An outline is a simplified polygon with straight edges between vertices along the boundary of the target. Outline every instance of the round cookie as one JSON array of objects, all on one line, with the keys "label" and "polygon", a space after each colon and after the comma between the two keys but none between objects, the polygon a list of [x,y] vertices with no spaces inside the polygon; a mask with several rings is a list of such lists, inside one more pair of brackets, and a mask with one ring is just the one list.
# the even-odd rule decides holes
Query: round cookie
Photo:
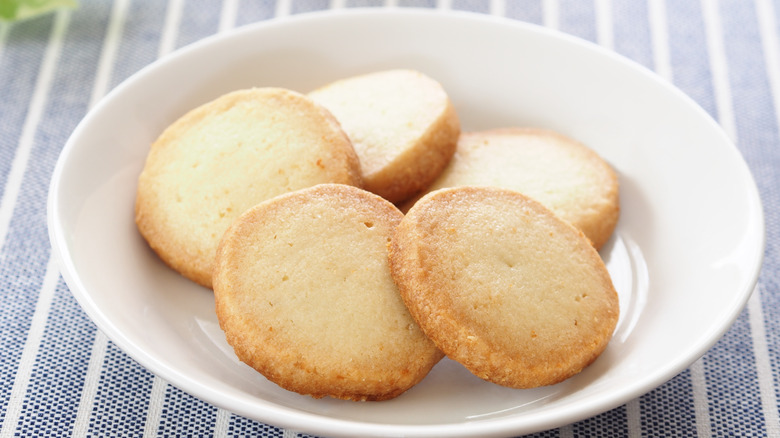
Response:
[{"label": "round cookie", "polygon": [[417,71],[400,69],[383,71],[341,79],[311,92],[307,95],[324,106],[335,115],[350,138],[360,159],[365,182],[365,188],[395,203],[403,201],[424,188],[441,172],[453,155],[460,132],[459,119],[447,94],[438,82]]},{"label": "round cookie", "polygon": [[282,193],[322,183],[362,184],[359,161],[348,138],[332,115],[303,95],[292,91],[278,88],[258,88],[236,91],[222,96],[189,112],[169,126],[151,146],[143,171],[139,176],[135,210],[136,223],[142,235],[163,261],[186,277],[206,287],[211,287],[211,277],[217,245],[225,230],[242,212],[260,202]]},{"label": "round cookie", "polygon": [[226,233],[220,245],[214,275],[214,288],[217,316],[228,341],[240,359],[283,388],[317,398],[328,396],[347,400],[383,400],[396,397],[420,381],[443,356],[423,333],[408,312],[390,275],[387,252],[388,241],[403,215],[394,205],[372,193],[347,185],[325,184],[283,195],[262,203],[243,214]]},{"label": "round cookie", "polygon": [[491,187],[459,187],[439,190],[428,194],[414,205],[396,229],[390,251],[391,271],[406,305],[422,329],[447,356],[459,362],[480,378],[508,387],[529,388],[557,383],[578,373],[600,355],[610,340],[619,316],[618,298],[607,270],[597,252],[582,233],[537,202],[519,192]]},{"label": "round cookie", "polygon": [[[470,185],[475,186],[494,186],[517,190],[537,200],[582,231],[597,249],[601,248],[613,232],[619,217],[619,189],[617,176],[613,170],[597,153],[577,141],[552,131],[532,128],[509,128],[486,131],[463,133],[460,138],[455,155],[448,166],[425,192],[441,188]],[[422,195],[401,208],[405,211]]]}]

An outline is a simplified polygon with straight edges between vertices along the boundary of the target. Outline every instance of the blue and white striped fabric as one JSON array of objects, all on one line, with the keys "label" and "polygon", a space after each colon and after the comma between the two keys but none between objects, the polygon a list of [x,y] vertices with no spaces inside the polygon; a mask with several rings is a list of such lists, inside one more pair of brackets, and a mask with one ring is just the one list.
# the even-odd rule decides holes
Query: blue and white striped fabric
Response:
[{"label": "blue and white striped fabric", "polygon": [[19,436],[245,436],[296,437],[301,433],[251,421],[194,398],[144,370],[99,332],[71,295],[51,257],[46,225],[46,195],[56,159],[72,130],[88,110],[112,88],[144,66],[178,48],[218,32],[283,15],[306,13],[313,10],[353,7],[418,7],[471,10],[544,25],[603,45],[656,71],[692,97],[721,124],[743,153],[756,179],[765,208],[767,240],[764,266],[753,298],[726,335],[697,362],[662,386],[609,412],[537,436],[686,436],[780,436],[780,280],[780,6],[780,0],[228,0],[81,0],[79,7],[12,24],[0,23],[0,438]]}]

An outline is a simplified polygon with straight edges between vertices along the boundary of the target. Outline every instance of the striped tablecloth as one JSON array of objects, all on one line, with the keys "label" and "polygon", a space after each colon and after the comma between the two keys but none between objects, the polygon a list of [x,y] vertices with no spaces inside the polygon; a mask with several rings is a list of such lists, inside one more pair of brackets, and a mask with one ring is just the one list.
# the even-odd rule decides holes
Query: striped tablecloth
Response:
[{"label": "striped tablecloth", "polygon": [[778,250],[780,198],[780,1],[772,0],[326,0],[81,0],[78,7],[0,26],[0,438],[19,436],[307,436],[303,433],[246,419],[197,399],[154,376],[122,352],[95,327],[69,292],[51,255],[46,222],[47,191],[57,156],[77,123],[102,96],[137,70],[178,48],[218,32],[275,17],[333,8],[366,7],[415,7],[467,10],[541,24],[600,44],[650,68],[683,90],[711,114],[740,148],[756,179],[765,208],[767,232],[765,261],[755,293],[731,329],[707,354],[664,385],[612,411],[538,436],[780,436],[778,393],[780,386],[780,254]]}]

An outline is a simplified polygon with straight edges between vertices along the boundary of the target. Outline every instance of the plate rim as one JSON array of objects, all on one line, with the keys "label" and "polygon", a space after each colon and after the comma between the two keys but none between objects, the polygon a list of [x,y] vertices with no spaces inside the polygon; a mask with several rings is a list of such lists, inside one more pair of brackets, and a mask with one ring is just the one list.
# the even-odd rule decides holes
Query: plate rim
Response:
[{"label": "plate rim", "polygon": [[[310,428],[313,433],[324,433],[330,436],[379,436],[398,434],[425,437],[446,434],[453,436],[500,436],[518,432],[527,433],[549,429],[594,416],[621,405],[652,390],[678,374],[707,352],[731,327],[755,291],[763,264],[766,242],[766,225],[759,191],[754,177],[737,146],[731,141],[714,118],[690,97],[646,67],[597,44],[557,30],[515,19],[474,12],[451,10],[432,10],[425,8],[361,8],[317,11],[273,18],[239,27],[228,32],[213,34],[177,50],[146,65],[118,84],[87,112],[69,137],[56,162],[49,187],[47,202],[47,222],[52,254],[60,266],[60,273],[81,307],[100,330],[125,353],[153,374],[189,394],[247,417],[291,429]],[[668,89],[689,102],[690,107],[697,110],[712,123],[739,160],[740,173],[747,177],[745,181],[751,200],[758,241],[754,249],[752,267],[743,288],[738,292],[739,304],[726,314],[718,332],[686,355],[680,355],[665,368],[657,370],[652,377],[643,379],[641,383],[599,398],[587,407],[578,408],[566,404],[562,413],[555,410],[536,412],[534,418],[523,418],[521,429],[511,416],[449,424],[386,424],[340,419],[279,405],[259,397],[266,410],[261,417],[245,408],[237,401],[227,400],[214,388],[179,374],[175,369],[166,366],[141,349],[136,348],[116,326],[106,319],[86,289],[71,257],[60,216],[59,196],[65,164],[76,146],[76,140],[96,113],[124,89],[162,64],[219,41],[277,26],[300,25],[308,21],[360,15],[413,16],[449,20],[454,18],[487,22],[518,27],[581,46],[618,61],[661,82]]]}]

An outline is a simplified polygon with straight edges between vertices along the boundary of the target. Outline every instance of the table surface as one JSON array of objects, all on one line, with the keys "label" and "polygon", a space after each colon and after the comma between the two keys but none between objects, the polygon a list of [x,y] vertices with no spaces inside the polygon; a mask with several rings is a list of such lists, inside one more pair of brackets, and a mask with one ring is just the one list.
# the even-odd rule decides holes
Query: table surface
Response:
[{"label": "table surface", "polygon": [[152,375],[99,333],[68,290],[51,255],[46,222],[46,195],[57,156],[77,123],[102,95],[138,70],[171,51],[218,32],[283,15],[302,14],[315,10],[355,7],[417,7],[466,10],[535,23],[596,42],[656,71],[691,97],[721,124],[743,155],[755,177],[765,209],[766,245],[764,264],[753,296],[730,330],[705,355],[667,383],[625,405],[583,421],[538,434],[542,436],[780,436],[778,401],[780,362],[780,296],[778,263],[780,139],[780,0],[492,0],[407,1],[201,0],[81,0],[78,7],[0,26],[0,438],[15,436],[307,436],[304,431],[293,431],[243,418],[197,399]]}]

